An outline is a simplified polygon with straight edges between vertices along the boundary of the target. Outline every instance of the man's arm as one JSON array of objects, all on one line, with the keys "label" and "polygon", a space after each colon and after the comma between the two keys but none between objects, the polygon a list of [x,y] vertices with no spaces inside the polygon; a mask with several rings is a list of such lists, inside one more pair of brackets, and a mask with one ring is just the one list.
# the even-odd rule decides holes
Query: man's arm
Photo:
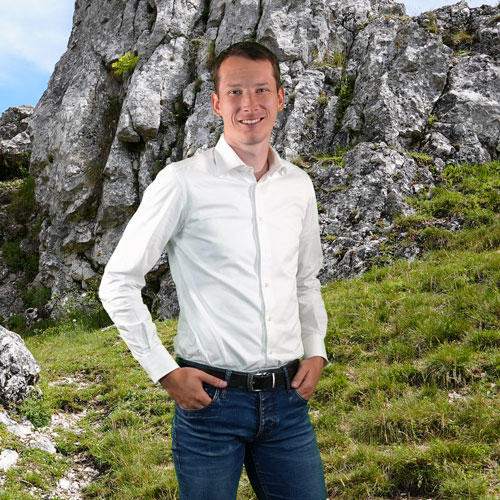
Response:
[{"label": "man's arm", "polygon": [[145,275],[154,265],[162,253],[168,240],[181,229],[184,203],[184,192],[173,167],[166,167],[146,190],[139,208],[129,222],[116,248],[107,265],[100,285],[99,294],[104,307],[117,327],[122,338],[133,354],[154,382],[179,366],[161,343],[150,314],[142,299],[141,291],[145,283]]},{"label": "man's arm", "polygon": [[323,258],[319,230],[317,207],[313,188],[311,183],[311,194],[306,211],[302,232],[300,238],[297,277],[297,290],[302,339],[304,350],[304,359],[300,365],[297,373],[292,382],[291,386],[298,391],[304,398],[309,399],[312,395],[322,372],[323,367],[327,362],[327,358],[324,340],[327,324],[327,315],[321,293],[321,286],[317,276],[321,267]]},{"label": "man's arm", "polygon": [[219,387],[226,387],[226,382],[193,368],[180,368],[161,342],[150,314],[142,299],[141,290],[145,284],[145,275],[154,265],[162,253],[167,243],[182,227],[185,204],[185,194],[173,167],[167,167],[145,191],[141,204],[127,226],[105,270],[99,292],[103,305],[120,332],[121,336],[133,354],[154,382],[159,381],[173,399],[185,408],[201,408],[209,403],[210,399],[203,389],[203,382]]}]

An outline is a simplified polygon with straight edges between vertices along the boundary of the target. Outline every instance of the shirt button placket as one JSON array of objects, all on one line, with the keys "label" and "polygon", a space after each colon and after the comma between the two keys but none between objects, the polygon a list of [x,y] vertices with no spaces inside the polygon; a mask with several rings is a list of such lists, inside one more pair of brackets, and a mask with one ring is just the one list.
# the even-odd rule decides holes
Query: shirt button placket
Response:
[{"label": "shirt button placket", "polygon": [[267,186],[257,184],[256,195],[257,220],[261,254],[260,279],[265,311],[263,311],[266,327],[266,331],[267,335],[265,340],[266,344],[264,347],[267,354],[271,354],[270,341],[273,337],[274,323],[272,313],[272,293],[270,275],[271,277],[271,259],[272,251],[268,225],[266,220],[273,215],[267,212],[265,193]]}]

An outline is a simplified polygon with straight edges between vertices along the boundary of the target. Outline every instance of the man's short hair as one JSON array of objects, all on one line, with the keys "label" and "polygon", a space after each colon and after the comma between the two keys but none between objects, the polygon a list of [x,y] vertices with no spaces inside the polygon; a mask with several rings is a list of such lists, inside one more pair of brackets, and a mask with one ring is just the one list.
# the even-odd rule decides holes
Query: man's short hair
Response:
[{"label": "man's short hair", "polygon": [[216,93],[218,93],[219,77],[219,69],[222,63],[228,58],[232,56],[242,57],[252,60],[266,60],[270,62],[272,66],[274,79],[275,78],[277,89],[279,89],[281,85],[281,80],[279,64],[279,60],[273,52],[263,45],[252,41],[246,41],[233,44],[221,52],[215,59],[212,70],[212,74]]}]

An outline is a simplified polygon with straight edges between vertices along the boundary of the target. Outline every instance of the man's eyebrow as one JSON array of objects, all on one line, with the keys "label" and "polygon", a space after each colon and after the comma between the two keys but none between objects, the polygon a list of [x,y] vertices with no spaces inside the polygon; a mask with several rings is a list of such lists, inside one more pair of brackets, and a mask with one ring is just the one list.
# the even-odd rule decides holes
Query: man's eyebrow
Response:
[{"label": "man's eyebrow", "polygon": [[[232,84],[226,84],[225,86],[230,88],[241,87],[245,85],[242,83],[236,83]],[[270,84],[269,82],[265,82],[263,83],[257,83],[252,86],[258,87],[271,85]]]}]

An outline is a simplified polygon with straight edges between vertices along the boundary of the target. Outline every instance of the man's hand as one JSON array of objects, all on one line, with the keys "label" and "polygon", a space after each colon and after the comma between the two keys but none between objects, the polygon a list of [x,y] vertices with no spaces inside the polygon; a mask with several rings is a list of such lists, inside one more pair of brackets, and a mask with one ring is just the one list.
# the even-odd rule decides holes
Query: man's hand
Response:
[{"label": "man's hand", "polygon": [[228,385],[225,381],[204,372],[195,368],[187,367],[177,368],[160,379],[160,383],[173,399],[184,409],[200,409],[210,404],[211,399],[203,388],[203,382],[218,388],[224,388]]},{"label": "man's hand", "polygon": [[324,365],[324,358],[320,356],[313,356],[313,357],[303,360],[300,364],[297,372],[291,383],[291,387],[297,390],[304,399],[309,399],[313,396],[314,391],[322,372]]}]

